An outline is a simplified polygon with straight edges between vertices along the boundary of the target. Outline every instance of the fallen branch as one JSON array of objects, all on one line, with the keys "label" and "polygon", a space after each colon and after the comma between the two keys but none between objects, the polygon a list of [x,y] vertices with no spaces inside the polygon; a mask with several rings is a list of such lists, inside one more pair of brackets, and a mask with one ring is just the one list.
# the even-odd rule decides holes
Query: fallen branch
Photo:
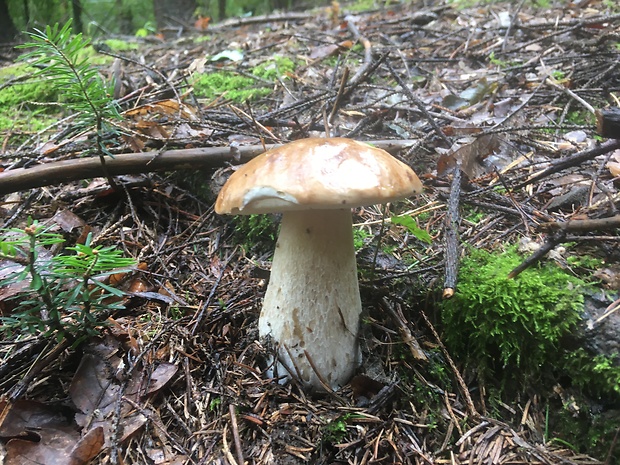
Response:
[{"label": "fallen branch", "polygon": [[564,232],[549,238],[531,255],[526,258],[523,262],[516,267],[508,274],[507,279],[513,279],[519,275],[523,271],[537,263],[549,252],[555,248],[559,244],[565,241],[565,236]]},{"label": "fallen branch", "polygon": [[[169,150],[160,153],[154,152],[120,154],[106,160],[106,166],[109,174],[113,176],[161,171],[190,170],[221,167],[228,163],[233,164],[244,163],[267,150],[278,146],[274,144],[265,146],[259,145],[232,147],[215,147]],[[28,168],[21,168],[0,172],[0,195],[8,194],[17,191],[91,178],[104,176],[99,158],[84,158],[47,163]],[[406,146],[415,144],[416,140],[383,140],[368,142],[389,152],[395,152]]]},{"label": "fallen branch", "polygon": [[454,171],[448,204],[448,210],[446,214],[445,237],[445,269],[443,299],[449,299],[454,295],[457,282],[459,258],[459,240],[458,229],[460,221],[459,206],[461,187],[461,163],[457,160],[457,165]]},{"label": "fallen branch", "polygon": [[557,172],[570,167],[576,166],[586,161],[615,150],[620,149],[620,140],[613,140],[602,144],[594,148],[582,151],[556,161],[552,162],[548,168],[534,175],[522,183],[515,187],[515,189],[521,188]]},{"label": "fallen branch", "polygon": [[611,217],[596,219],[572,220],[561,222],[549,222],[540,224],[539,229],[546,231],[579,232],[587,232],[620,228],[620,215],[616,215]]}]

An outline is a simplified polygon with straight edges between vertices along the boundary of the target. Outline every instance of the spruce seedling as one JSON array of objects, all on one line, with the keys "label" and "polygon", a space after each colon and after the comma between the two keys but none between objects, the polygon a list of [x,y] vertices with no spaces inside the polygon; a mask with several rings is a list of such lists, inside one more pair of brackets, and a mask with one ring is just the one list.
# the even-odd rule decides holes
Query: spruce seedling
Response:
[{"label": "spruce seedling", "polygon": [[81,131],[95,127],[95,154],[99,156],[104,174],[112,187],[117,187],[105,164],[105,156],[114,157],[105,145],[107,135],[118,132],[110,122],[121,118],[118,105],[111,95],[112,83],[106,83],[96,68],[90,65],[87,58],[81,58],[83,49],[89,46],[90,41],[81,34],[73,35],[70,20],[61,28],[57,22],[54,26],[48,26],[43,30],[36,29],[28,34],[32,41],[19,46],[21,48],[32,48],[32,50],[22,55],[20,59],[26,61],[37,70],[33,73],[33,77],[44,77],[53,82],[56,87],[62,90],[66,99],[65,107],[77,113],[75,131]]},{"label": "spruce seedling", "polygon": [[126,271],[136,263],[133,259],[123,257],[121,252],[113,247],[91,246],[92,238],[90,234],[85,243],[66,248],[62,253],[51,256],[48,248],[65,242],[60,234],[50,232],[35,221],[24,229],[10,229],[4,231],[4,237],[0,237],[0,259],[15,263],[13,270],[0,283],[0,288],[25,284],[11,299],[18,302],[11,315],[0,318],[0,333],[10,333],[21,331],[45,337],[54,336],[60,341],[68,337],[76,344],[87,337],[96,335],[111,311],[123,308],[119,301],[124,292],[105,283],[103,278],[112,274]]}]

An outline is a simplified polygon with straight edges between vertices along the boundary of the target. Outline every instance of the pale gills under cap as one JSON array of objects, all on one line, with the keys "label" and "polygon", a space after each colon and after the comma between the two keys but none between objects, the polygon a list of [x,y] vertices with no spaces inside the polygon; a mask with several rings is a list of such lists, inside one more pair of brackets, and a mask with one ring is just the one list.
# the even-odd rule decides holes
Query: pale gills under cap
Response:
[{"label": "pale gills under cap", "polygon": [[422,191],[422,184],[413,170],[383,150],[364,143],[342,138],[310,138],[292,142],[266,152],[253,159],[233,173],[218,195],[215,208],[218,214],[257,214],[312,209],[335,209],[384,203],[413,195]]}]

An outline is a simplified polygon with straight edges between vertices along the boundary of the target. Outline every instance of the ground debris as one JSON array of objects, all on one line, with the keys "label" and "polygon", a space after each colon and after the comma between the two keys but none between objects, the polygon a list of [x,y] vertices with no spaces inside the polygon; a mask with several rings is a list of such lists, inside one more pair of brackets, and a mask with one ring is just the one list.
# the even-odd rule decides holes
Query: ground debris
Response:
[{"label": "ground debris", "polygon": [[[98,178],[79,184],[66,178],[0,197],[0,227],[23,227],[31,216],[51,224],[60,218],[72,219],[66,235],[74,240],[92,231],[95,243],[116,244],[145,265],[117,285],[129,291],[125,310],[112,316],[99,341],[90,341],[78,351],[66,347],[42,367],[38,357],[51,346],[38,339],[5,338],[0,345],[0,394],[6,397],[18,386],[20,395],[0,402],[0,437],[6,448],[5,464],[18,463],[23,454],[41,461],[54,437],[63,442],[61,455],[75,453],[84,463],[225,464],[557,464],[593,465],[602,463],[545,436],[545,405],[536,393],[490,410],[477,380],[458,371],[463,367],[447,363],[435,324],[438,282],[442,282],[446,215],[455,168],[459,172],[461,218],[452,218],[461,243],[486,250],[526,236],[544,242],[546,232],[561,229],[565,241],[601,245],[611,262],[620,260],[617,247],[618,172],[611,168],[620,162],[617,140],[599,143],[588,105],[599,110],[620,93],[617,52],[608,36],[620,26],[620,16],[604,9],[606,2],[592,1],[587,9],[573,5],[544,11],[502,3],[457,10],[447,3],[432,9],[413,3],[393,4],[363,14],[326,8],[315,14],[297,14],[229,21],[208,27],[216,31],[211,41],[198,43],[185,39],[140,50],[140,56],[124,62],[126,118],[121,123],[123,136],[109,143],[119,165],[124,154],[142,151],[156,164],[161,150],[223,150],[228,154],[202,171],[195,166],[172,173],[117,172],[122,190],[116,192]],[[242,147],[276,144],[308,136],[324,136],[328,134],[367,140],[411,141],[394,153],[416,169],[426,188],[420,198],[383,209],[366,206],[355,211],[363,303],[368,313],[364,338],[365,365],[358,376],[334,395],[310,396],[294,384],[281,385],[265,376],[270,348],[258,342],[257,321],[267,280],[273,240],[261,236],[253,243],[240,240],[237,220],[215,216],[212,206],[217,176],[247,158]],[[252,69],[276,55],[293,58],[297,67],[267,83],[274,92],[241,105],[225,93],[215,98],[177,99],[200,72],[229,71],[251,76],[257,87],[268,78],[252,75]],[[78,166],[89,139],[58,127],[55,133],[25,134],[27,141],[18,147],[7,134],[0,162],[5,171],[60,162]],[[420,241],[414,229],[390,223],[389,217],[407,215],[433,242]],[[241,63],[205,59],[228,50],[233,42],[239,45]],[[0,287],[0,314],[10,314],[9,297],[20,290]],[[402,304],[412,293],[428,297],[415,310]],[[553,201],[582,187],[579,204]],[[141,62],[171,72],[157,80]],[[447,369],[446,379],[431,370],[439,360]],[[25,387],[19,384],[34,366],[38,368]]]}]

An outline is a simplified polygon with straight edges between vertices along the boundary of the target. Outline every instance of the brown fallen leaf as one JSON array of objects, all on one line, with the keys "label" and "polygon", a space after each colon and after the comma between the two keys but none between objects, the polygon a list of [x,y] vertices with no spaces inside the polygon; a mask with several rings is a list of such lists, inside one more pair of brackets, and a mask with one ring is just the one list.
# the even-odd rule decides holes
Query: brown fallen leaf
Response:
[{"label": "brown fallen leaf", "polygon": [[102,428],[95,428],[88,431],[84,436],[80,435],[77,425],[73,422],[56,407],[29,400],[21,400],[11,403],[5,400],[0,402],[0,410],[6,413],[4,420],[0,428],[0,437],[9,439],[6,445],[5,465],[22,465],[28,463],[82,465],[87,463],[101,452],[104,443],[103,432]]},{"label": "brown fallen leaf", "polygon": [[485,135],[475,139],[471,142],[464,145],[455,150],[441,155],[438,160],[437,167],[438,176],[442,176],[454,169],[456,165],[460,163],[462,172],[471,179],[478,177],[486,172],[486,168],[482,164],[485,159],[490,155],[499,150],[501,142],[499,138],[495,135]]},{"label": "brown fallen leaf", "polygon": [[152,413],[147,407],[139,410],[134,407],[140,405],[144,398],[157,393],[170,381],[179,368],[175,365],[167,362],[154,361],[155,367],[133,371],[125,389],[121,387],[122,378],[125,374],[122,364],[123,360],[116,354],[120,352],[120,342],[110,335],[88,347],[75,374],[69,389],[70,397],[79,411],[75,416],[76,423],[87,430],[97,427],[104,428],[105,446],[109,446],[109,441],[115,431],[115,425],[119,402],[121,403],[119,425],[122,431],[121,442],[127,439],[142,427]]}]

